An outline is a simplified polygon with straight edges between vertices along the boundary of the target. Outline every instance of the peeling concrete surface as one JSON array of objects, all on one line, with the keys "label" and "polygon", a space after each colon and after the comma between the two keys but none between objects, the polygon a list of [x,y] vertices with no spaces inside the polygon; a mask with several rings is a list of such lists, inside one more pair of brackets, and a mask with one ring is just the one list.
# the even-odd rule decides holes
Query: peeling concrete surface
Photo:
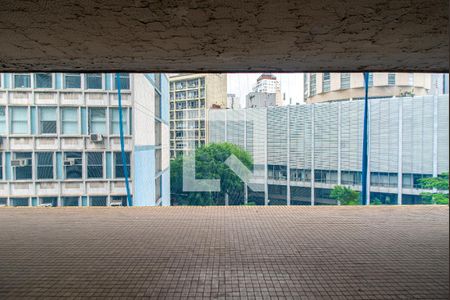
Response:
[{"label": "peeling concrete surface", "polygon": [[0,71],[40,70],[53,71],[71,70],[98,71],[118,70],[129,71],[304,71],[359,71],[363,70],[382,71],[449,71],[449,37],[448,26],[449,0],[333,0],[223,1],[203,0],[181,1],[170,0],[164,1],[87,0],[47,1],[3,0],[0,9]]}]

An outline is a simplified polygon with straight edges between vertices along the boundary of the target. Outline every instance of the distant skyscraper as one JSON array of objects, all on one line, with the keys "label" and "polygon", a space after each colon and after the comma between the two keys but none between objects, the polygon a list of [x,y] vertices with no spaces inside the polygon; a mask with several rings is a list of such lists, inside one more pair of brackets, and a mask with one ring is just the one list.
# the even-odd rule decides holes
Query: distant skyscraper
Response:
[{"label": "distant skyscraper", "polygon": [[212,108],[226,108],[227,102],[227,74],[177,74],[169,78],[170,82],[170,149],[171,159],[185,151],[189,151],[203,145],[207,142],[207,128],[206,124],[207,118],[207,109]]},{"label": "distant skyscraper", "polygon": [[234,94],[230,94],[232,93],[228,94],[227,95],[227,108],[230,109],[239,109],[240,107],[239,97]]},{"label": "distant skyscraper", "polygon": [[280,83],[274,75],[266,73],[264,73],[260,76],[259,76],[255,85],[252,92],[249,93],[246,97],[246,107],[258,107],[277,106],[281,106],[283,103],[281,92]]}]

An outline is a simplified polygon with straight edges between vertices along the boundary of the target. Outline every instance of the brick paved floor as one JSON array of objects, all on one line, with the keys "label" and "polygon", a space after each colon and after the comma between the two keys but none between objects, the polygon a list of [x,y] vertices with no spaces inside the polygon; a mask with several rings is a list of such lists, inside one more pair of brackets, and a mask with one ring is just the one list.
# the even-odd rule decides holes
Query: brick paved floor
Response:
[{"label": "brick paved floor", "polygon": [[408,206],[402,207],[228,207],[190,208],[182,207],[152,208],[0,208],[0,298],[77,298],[146,297],[156,299],[300,299],[409,299],[414,298],[447,299],[449,290],[449,207]]}]

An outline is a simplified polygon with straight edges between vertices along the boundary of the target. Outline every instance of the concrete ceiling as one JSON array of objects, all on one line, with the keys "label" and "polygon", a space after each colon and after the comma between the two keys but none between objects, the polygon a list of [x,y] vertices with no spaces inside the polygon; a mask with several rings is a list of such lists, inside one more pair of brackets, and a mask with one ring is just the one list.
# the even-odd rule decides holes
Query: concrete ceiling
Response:
[{"label": "concrete ceiling", "polygon": [[337,71],[436,71],[443,72],[449,70],[449,33],[448,28],[449,0],[251,0],[202,0],[180,1],[171,0],[159,1],[129,0],[37,0],[33,1],[15,0],[3,0],[0,7],[0,71],[110,71],[114,70],[131,71],[161,71],[168,72],[191,71]]}]

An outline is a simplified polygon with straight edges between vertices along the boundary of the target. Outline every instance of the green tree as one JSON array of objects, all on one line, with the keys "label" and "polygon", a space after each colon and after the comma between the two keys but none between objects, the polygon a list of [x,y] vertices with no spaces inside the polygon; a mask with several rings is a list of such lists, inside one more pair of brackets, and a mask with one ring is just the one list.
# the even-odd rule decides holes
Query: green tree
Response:
[{"label": "green tree", "polygon": [[448,204],[449,197],[448,193],[449,185],[449,176],[448,172],[443,173],[437,177],[433,177],[425,178],[420,179],[419,182],[422,188],[427,189],[434,190],[431,192],[422,192],[421,194],[424,204]]},{"label": "green tree", "polygon": [[338,185],[333,188],[333,189],[330,194],[330,197],[338,201],[338,203],[342,204],[343,205],[358,205],[359,203],[359,192],[355,191],[348,187]]},{"label": "green tree", "polygon": [[170,167],[171,171],[171,197],[172,203],[180,205],[224,205],[225,201],[225,195],[228,194],[230,204],[243,204],[244,196],[244,184],[239,178],[225,163],[226,159],[232,154],[236,156],[243,164],[251,170],[253,165],[252,159],[249,153],[234,144],[228,143],[213,143],[196,149],[195,155],[196,169],[196,179],[220,179],[221,183],[221,192],[183,192],[183,185],[182,171],[183,163],[183,157],[181,156],[171,161]]}]

